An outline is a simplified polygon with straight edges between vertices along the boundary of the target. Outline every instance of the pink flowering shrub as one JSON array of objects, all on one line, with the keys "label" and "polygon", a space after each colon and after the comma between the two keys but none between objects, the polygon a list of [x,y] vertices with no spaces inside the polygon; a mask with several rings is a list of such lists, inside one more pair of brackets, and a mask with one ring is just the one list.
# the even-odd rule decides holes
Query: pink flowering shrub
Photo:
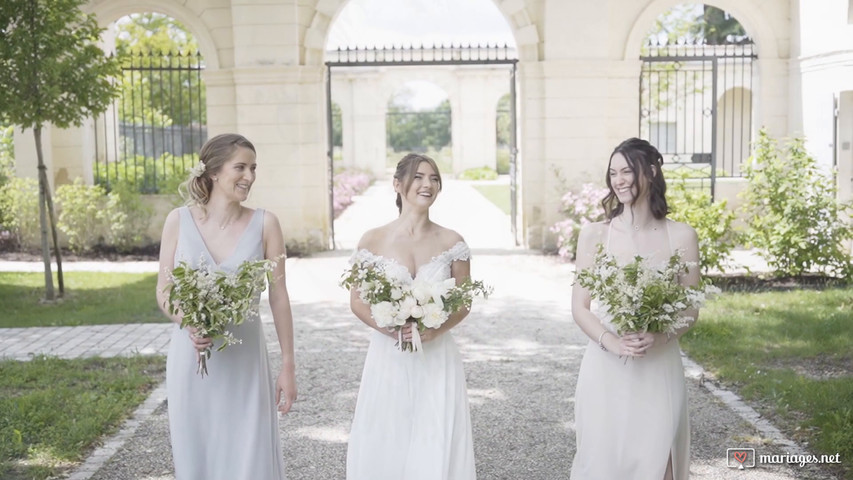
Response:
[{"label": "pink flowering shrub", "polygon": [[368,188],[374,179],[367,173],[355,170],[342,170],[334,175],[333,199],[334,217],[337,218],[347,207],[353,203],[353,197],[362,193]]},{"label": "pink flowering shrub", "polygon": [[600,221],[604,219],[604,213],[601,202],[608,193],[608,189],[588,183],[583,185],[579,193],[569,192],[562,197],[560,211],[566,218],[550,227],[550,231],[557,234],[558,255],[566,259],[574,259],[580,231],[583,226],[589,223]]}]

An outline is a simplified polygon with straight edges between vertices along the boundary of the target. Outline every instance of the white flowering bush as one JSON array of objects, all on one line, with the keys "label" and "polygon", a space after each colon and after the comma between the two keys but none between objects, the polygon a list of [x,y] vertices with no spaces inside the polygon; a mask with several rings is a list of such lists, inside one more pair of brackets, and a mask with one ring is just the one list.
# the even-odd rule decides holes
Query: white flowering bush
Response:
[{"label": "white flowering bush", "polygon": [[590,292],[591,297],[601,303],[612,316],[611,323],[620,335],[631,332],[643,332],[673,334],[680,328],[687,327],[695,319],[684,314],[686,309],[699,309],[709,297],[719,293],[719,289],[708,283],[695,287],[685,287],[679,283],[679,276],[685,274],[692,265],[683,261],[679,252],[674,253],[663,268],[648,267],[641,256],[636,256],[633,261],[623,266],[618,265],[614,256],[605,252],[600,245],[592,268],[579,271],[575,281]]}]

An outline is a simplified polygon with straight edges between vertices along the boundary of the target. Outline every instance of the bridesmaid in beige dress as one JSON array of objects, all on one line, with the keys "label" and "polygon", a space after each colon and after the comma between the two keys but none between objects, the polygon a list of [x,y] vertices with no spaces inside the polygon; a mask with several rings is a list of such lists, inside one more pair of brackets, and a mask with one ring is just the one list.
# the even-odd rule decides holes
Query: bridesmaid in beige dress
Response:
[{"label": "bridesmaid in beige dress", "polygon": [[[571,474],[572,480],[628,480],[687,479],[689,465],[689,431],[685,380],[678,339],[689,327],[668,338],[665,334],[631,333],[620,336],[611,323],[608,311],[591,298],[589,291],[575,283],[572,297],[572,313],[576,322],[590,339],[580,367],[575,398],[575,421],[577,448]],[[661,170],[663,159],[657,149],[644,140],[633,138],[621,143],[611,155],[606,181],[610,191],[602,203],[606,213],[606,221],[587,225],[580,233],[576,264],[577,272],[593,267],[595,253],[600,244],[621,263],[626,264],[639,254],[651,266],[663,266],[677,249],[685,262],[698,262],[698,242],[696,232],[688,225],[667,219],[666,186]],[[697,285],[699,280],[698,267],[692,267],[680,280],[683,285]],[[697,311],[689,311],[685,314],[696,318]]]}]

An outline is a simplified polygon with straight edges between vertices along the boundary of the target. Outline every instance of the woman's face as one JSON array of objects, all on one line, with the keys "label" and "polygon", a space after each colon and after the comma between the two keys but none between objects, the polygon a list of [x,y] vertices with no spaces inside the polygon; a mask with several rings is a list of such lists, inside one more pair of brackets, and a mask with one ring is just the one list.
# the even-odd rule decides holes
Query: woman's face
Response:
[{"label": "woman's face", "polygon": [[[439,177],[437,173],[427,161],[421,161],[418,166],[413,180],[406,193],[403,195],[410,204],[421,207],[428,208],[433,204],[441,188]],[[398,183],[398,187],[401,191],[404,185]]]},{"label": "woman's face", "polygon": [[231,159],[226,162],[215,176],[214,187],[214,191],[218,190],[223,194],[234,200],[241,202],[246,200],[252,185],[256,178],[256,171],[257,165],[255,153],[248,148],[238,147]]},{"label": "woman's face", "polygon": [[611,157],[609,175],[611,188],[620,203],[627,205],[633,203],[637,196],[639,191],[638,185],[633,170],[625,157],[622,153],[618,152]]}]

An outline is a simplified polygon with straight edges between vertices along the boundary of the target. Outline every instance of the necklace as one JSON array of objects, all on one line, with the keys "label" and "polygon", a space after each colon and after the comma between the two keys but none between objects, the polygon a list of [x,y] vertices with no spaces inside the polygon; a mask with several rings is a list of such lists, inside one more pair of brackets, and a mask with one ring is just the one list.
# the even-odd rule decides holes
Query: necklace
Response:
[{"label": "necklace", "polygon": [[224,230],[234,223],[235,221],[239,219],[242,214],[242,208],[239,213],[234,217],[230,219],[225,223],[218,226],[221,231]]},{"label": "necklace", "polygon": [[[633,229],[633,231],[638,232],[641,230],[646,230],[648,226],[652,224],[654,221],[654,219],[648,221],[641,225],[639,225],[631,224],[631,229]],[[654,226],[650,229],[653,231],[657,231],[658,230],[658,226]]]}]

